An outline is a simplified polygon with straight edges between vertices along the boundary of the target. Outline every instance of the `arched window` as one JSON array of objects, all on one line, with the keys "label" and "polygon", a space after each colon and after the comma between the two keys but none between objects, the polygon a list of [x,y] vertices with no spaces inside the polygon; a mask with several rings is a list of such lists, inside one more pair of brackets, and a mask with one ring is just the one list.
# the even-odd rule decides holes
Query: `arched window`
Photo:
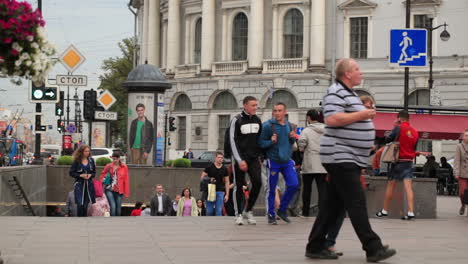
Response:
[{"label": "arched window", "polygon": [[417,90],[413,92],[409,95],[408,102],[409,105],[422,105],[426,106],[430,105],[430,91],[427,89],[420,89],[422,90]]},{"label": "arched window", "polygon": [[237,109],[237,103],[235,97],[230,93],[226,91],[225,92],[221,92],[215,99],[213,106],[213,109]]},{"label": "arched window", "polygon": [[236,61],[243,60],[247,60],[248,32],[248,20],[245,14],[241,12],[235,16],[233,23],[232,40],[232,60]]},{"label": "arched window", "polygon": [[175,103],[174,110],[175,111],[185,111],[192,110],[192,104],[189,98],[186,94],[180,94],[177,98]]},{"label": "arched window", "polygon": [[279,91],[274,92],[272,98],[269,98],[267,102],[266,107],[268,109],[272,109],[273,105],[279,102],[281,102],[285,104],[288,109],[294,108],[298,108],[297,100],[296,99],[293,94],[287,91],[283,90],[279,90]]},{"label": "arched window", "polygon": [[283,37],[284,38],[283,53],[284,58],[301,58],[303,55],[303,16],[301,12],[297,9],[290,9],[286,14],[284,18]]},{"label": "arched window", "polygon": [[196,20],[195,30],[194,57],[194,62],[195,64],[199,64],[201,61],[201,47],[202,29],[202,18],[200,18]]}]

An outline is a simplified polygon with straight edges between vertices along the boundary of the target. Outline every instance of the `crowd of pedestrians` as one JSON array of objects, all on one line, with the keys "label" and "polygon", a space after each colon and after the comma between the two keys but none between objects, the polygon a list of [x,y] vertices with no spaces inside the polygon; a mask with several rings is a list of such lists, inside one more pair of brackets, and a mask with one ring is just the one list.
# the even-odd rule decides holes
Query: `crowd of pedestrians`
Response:
[{"label": "crowd of pedestrians", "polygon": [[[393,256],[397,251],[384,244],[373,230],[369,222],[365,192],[366,184],[363,176],[369,164],[372,168],[372,174],[389,176],[382,209],[376,213],[377,217],[386,217],[397,180],[403,182],[409,208],[402,220],[415,219],[414,198],[412,186],[414,160],[420,153],[415,150],[420,134],[410,123],[410,114],[406,111],[399,112],[392,131],[385,139],[385,144],[375,144],[375,131],[372,119],[376,114],[374,97],[368,96],[358,96],[352,88],[361,84],[362,76],[357,62],[351,59],[341,59],[336,66],[337,81],[329,87],[323,99],[323,112],[313,109],[309,110],[306,115],[307,125],[299,137],[296,133],[296,125],[288,121],[287,105],[280,102],[273,103],[272,118],[262,123],[256,113],[259,104],[255,97],[248,96],[243,99],[243,111],[232,119],[225,137],[224,153],[217,152],[213,163],[204,169],[200,177],[200,197],[194,197],[190,188],[185,188],[171,200],[161,184],[155,185],[155,193],[149,204],[137,202],[131,216],[234,216],[236,225],[256,225],[253,212],[262,184],[265,190],[266,216],[269,224],[277,226],[279,218],[288,224],[292,220],[288,216],[296,216],[300,189],[302,193],[302,216],[310,216],[312,184],[315,179],[318,193],[318,214],[309,236],[305,256],[314,259],[336,259],[343,254],[335,250],[335,244],[344,219],[347,214],[365,252],[368,261],[377,262]],[[75,178],[74,191],[70,192],[66,215],[100,215],[121,216],[122,197],[129,197],[129,179],[127,166],[121,162],[119,152],[112,155],[113,161],[104,168],[97,182],[95,178],[96,168],[88,146],[83,145],[74,153],[74,162],[70,169],[70,176]],[[468,189],[468,131],[464,131],[463,143],[457,145],[453,175],[458,180],[461,190]],[[428,161],[424,167],[424,174],[430,175],[436,168],[452,168],[443,157],[440,167],[433,156],[428,156]],[[399,142],[393,162],[387,162],[392,142]],[[460,190],[461,207],[459,213],[463,215],[468,194]],[[223,164],[225,155],[233,161],[227,168]],[[281,177],[284,181],[284,187],[280,194],[278,183]],[[183,155],[187,158],[194,158],[191,149]],[[372,149],[376,154],[369,158]]]}]

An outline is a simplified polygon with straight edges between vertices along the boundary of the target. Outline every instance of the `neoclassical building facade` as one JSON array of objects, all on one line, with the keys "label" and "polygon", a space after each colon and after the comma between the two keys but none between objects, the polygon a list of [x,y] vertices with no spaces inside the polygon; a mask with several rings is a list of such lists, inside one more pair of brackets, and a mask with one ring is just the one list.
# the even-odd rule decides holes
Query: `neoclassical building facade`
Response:
[{"label": "neoclassical building facade", "polygon": [[[345,57],[356,58],[365,77],[357,92],[372,94],[379,104],[401,105],[403,101],[403,69],[394,67],[388,63],[389,47],[389,30],[393,28],[404,28],[405,2],[382,0],[134,0],[130,2],[138,11],[138,23],[139,63],[147,62],[161,68],[174,87],[166,92],[166,110],[170,116],[176,117],[177,131],[169,133],[171,153],[191,147],[197,154],[205,150],[222,149],[224,132],[231,118],[241,110],[243,97],[253,95],[259,99],[259,115],[263,121],[271,117],[271,107],[274,102],[280,101],[288,104],[289,120],[304,127],[305,112],[312,107],[319,107],[324,93],[334,78],[333,69],[337,59]],[[433,31],[434,79],[434,89],[428,90],[428,67],[411,69],[410,82],[410,104],[468,107],[468,34],[464,34],[464,23],[468,7],[468,0],[412,0],[411,26],[415,28],[434,26],[447,22],[451,40],[444,42],[438,37],[442,29]],[[453,143],[430,142],[431,151],[448,155],[452,152]]]}]

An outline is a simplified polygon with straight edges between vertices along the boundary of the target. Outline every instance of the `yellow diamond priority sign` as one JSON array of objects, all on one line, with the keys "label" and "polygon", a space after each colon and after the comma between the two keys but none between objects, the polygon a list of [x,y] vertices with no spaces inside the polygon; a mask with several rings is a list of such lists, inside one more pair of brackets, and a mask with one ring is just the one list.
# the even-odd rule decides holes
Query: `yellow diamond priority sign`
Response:
[{"label": "yellow diamond priority sign", "polygon": [[74,71],[86,60],[84,56],[78,51],[74,45],[70,45],[62,54],[59,58],[60,61],[69,72],[73,72]]},{"label": "yellow diamond priority sign", "polygon": [[115,97],[108,91],[106,90],[98,97],[97,101],[103,106],[105,110],[107,110],[117,101]]}]

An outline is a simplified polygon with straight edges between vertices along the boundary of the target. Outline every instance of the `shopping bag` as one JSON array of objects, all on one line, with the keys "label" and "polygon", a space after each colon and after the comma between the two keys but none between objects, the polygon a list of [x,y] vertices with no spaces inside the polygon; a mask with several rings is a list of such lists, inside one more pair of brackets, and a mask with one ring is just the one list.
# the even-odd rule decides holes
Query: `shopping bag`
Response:
[{"label": "shopping bag", "polygon": [[214,184],[208,184],[208,194],[207,201],[214,202],[216,201],[216,185]]}]

